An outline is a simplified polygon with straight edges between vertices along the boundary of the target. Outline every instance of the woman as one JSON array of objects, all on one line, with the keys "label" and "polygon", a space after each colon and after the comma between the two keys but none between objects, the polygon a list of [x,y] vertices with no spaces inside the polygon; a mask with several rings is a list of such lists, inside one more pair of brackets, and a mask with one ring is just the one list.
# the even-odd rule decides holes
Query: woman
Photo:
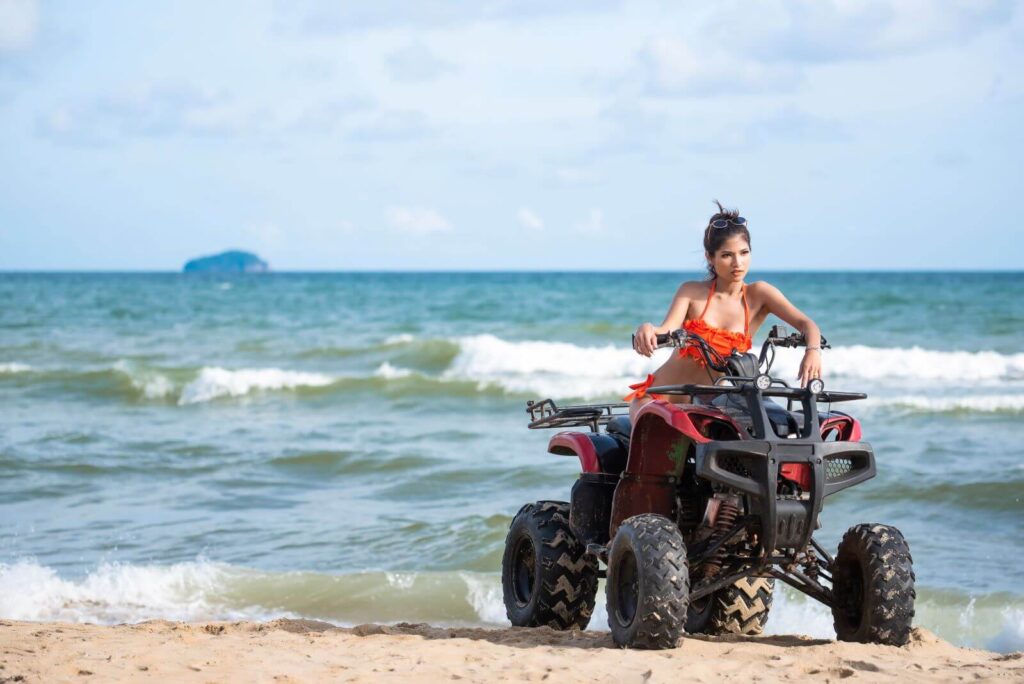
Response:
[{"label": "woman", "polygon": [[[682,327],[704,338],[724,357],[735,349],[741,352],[750,351],[753,336],[770,313],[804,333],[807,344],[798,374],[801,387],[821,374],[820,330],[813,320],[798,309],[775,287],[761,280],[746,286],[744,279],[749,269],[751,246],[746,221],[735,210],[727,211],[716,201],[719,211],[710,218],[703,240],[709,275],[709,280],[685,282],[679,287],[663,321],[658,327],[647,321],[639,326],[634,336],[634,350],[650,358],[656,346],[656,336]],[[630,386],[633,391],[623,399],[629,402],[631,419],[642,406],[656,398],[678,403],[689,402],[689,397],[680,395],[650,396],[646,390],[652,386],[705,383],[718,374],[705,367],[704,359],[696,347],[686,347],[679,350],[643,382]]]}]

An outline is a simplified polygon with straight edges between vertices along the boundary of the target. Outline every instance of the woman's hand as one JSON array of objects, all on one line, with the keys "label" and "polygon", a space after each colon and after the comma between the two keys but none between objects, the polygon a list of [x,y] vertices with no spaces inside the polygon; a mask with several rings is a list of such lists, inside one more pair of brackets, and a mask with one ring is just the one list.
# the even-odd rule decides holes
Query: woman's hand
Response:
[{"label": "woman's hand", "polygon": [[638,353],[649,358],[653,353],[657,344],[657,334],[656,329],[651,323],[647,322],[640,325],[634,334],[633,341],[634,350]]},{"label": "woman's hand", "polygon": [[821,353],[820,349],[807,349],[800,364],[798,375],[800,386],[803,387],[812,379],[821,377]]}]

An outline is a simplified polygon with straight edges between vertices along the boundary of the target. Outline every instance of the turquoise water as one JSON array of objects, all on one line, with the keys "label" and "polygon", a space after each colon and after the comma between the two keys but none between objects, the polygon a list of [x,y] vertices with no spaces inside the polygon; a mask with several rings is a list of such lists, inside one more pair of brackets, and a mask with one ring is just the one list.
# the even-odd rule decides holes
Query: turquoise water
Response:
[{"label": "turquoise water", "polygon": [[[567,498],[578,464],[545,453],[547,433],[526,430],[525,400],[550,396],[558,401],[613,400],[658,363],[632,353],[628,336],[642,319],[659,321],[678,282],[699,274],[279,274],[235,277],[164,274],[0,274],[0,613],[3,618],[119,621],[161,617],[192,619],[300,615],[342,622],[404,620],[480,624],[504,624],[497,574],[505,531],[514,512],[528,500]],[[817,321],[833,345],[823,360],[828,387],[869,393],[869,400],[851,406],[878,457],[879,477],[829,500],[819,538],[833,548],[848,525],[884,521],[902,528],[910,542],[919,579],[919,623],[956,642],[1005,650],[1024,648],[1024,564],[1016,557],[1024,534],[1024,274],[775,273],[764,276]],[[783,593],[768,630],[831,636],[828,611]],[[799,357],[781,352],[776,369],[794,376]]]}]

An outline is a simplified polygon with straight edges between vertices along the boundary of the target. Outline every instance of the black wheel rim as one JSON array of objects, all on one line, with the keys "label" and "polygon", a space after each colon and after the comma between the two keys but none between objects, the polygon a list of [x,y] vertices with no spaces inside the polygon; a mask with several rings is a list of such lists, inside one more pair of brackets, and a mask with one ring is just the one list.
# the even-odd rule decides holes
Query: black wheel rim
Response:
[{"label": "black wheel rim", "polygon": [[709,594],[690,602],[688,608],[689,614],[695,618],[697,622],[702,622],[710,611],[712,606],[713,594]]},{"label": "black wheel rim", "polygon": [[842,609],[848,624],[854,631],[860,628],[863,614],[863,574],[860,566],[857,562],[847,563],[844,569]]},{"label": "black wheel rim", "polygon": [[535,583],[535,568],[536,556],[532,540],[528,537],[521,537],[516,544],[513,556],[513,566],[512,587],[516,602],[521,607],[527,605],[531,600]]},{"label": "black wheel rim", "polygon": [[615,610],[619,622],[624,625],[631,624],[636,615],[639,591],[637,565],[635,555],[630,551],[625,551],[618,561],[615,573],[617,603]]}]

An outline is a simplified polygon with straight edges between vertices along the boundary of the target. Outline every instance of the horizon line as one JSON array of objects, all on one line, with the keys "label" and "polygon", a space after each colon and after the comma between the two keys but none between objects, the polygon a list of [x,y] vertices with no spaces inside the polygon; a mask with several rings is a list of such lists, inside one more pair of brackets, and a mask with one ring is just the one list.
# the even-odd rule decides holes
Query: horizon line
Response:
[{"label": "horizon line", "polygon": [[[252,276],[314,274],[536,274],[625,274],[677,274],[704,273],[701,269],[646,269],[642,270],[620,269],[496,269],[489,270],[477,269],[341,269],[334,270],[316,269],[303,269],[269,270],[262,272],[185,272],[181,270],[147,269],[0,269],[0,275],[16,274],[27,275],[171,275],[206,276]],[[926,267],[906,269],[884,268],[792,269],[759,269],[754,273],[779,274],[804,273],[808,274],[849,273],[918,273],[1011,274],[1024,273],[1024,267],[1014,269],[946,268]]]}]

